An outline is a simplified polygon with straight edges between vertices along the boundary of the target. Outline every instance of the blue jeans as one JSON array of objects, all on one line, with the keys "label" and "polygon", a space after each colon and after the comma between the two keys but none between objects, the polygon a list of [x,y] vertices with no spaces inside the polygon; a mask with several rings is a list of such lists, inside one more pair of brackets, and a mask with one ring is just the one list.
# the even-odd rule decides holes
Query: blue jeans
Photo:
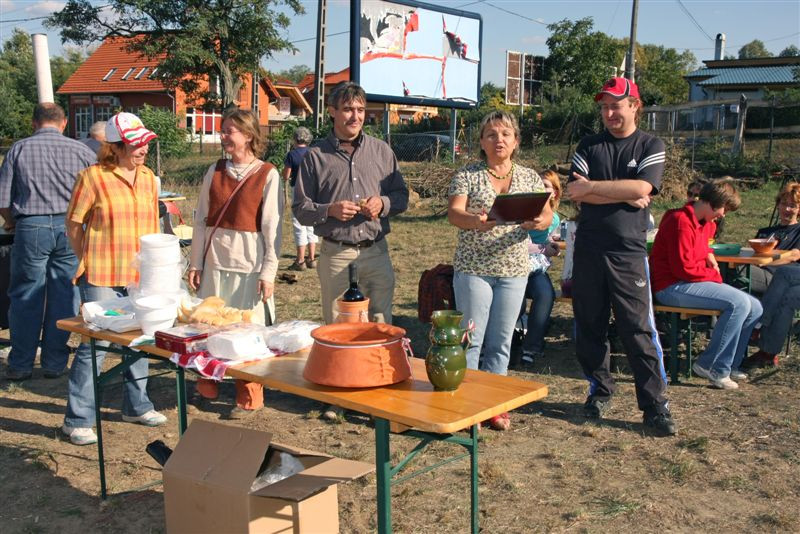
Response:
[{"label": "blue jeans", "polygon": [[78,263],[65,234],[64,214],[21,217],[17,219],[14,240],[11,255],[11,269],[9,291],[9,326],[11,333],[11,349],[8,360],[8,368],[26,373],[32,370],[37,348],[41,340],[41,351],[40,364],[44,370],[59,373],[66,367],[69,355],[68,341],[70,333],[56,328],[56,321],[77,315],[79,301],[78,292],[72,282]]},{"label": "blue jeans", "polygon": [[664,305],[718,310],[722,312],[713,331],[710,341],[705,351],[699,356],[697,363],[703,368],[712,370],[720,377],[729,376],[732,369],[738,369],[747,351],[747,345],[754,327],[762,316],[762,305],[756,298],[729,285],[711,282],[678,282],[656,293],[656,299]]},{"label": "blue jeans", "polygon": [[472,275],[455,271],[453,282],[457,309],[464,314],[463,327],[472,319],[475,328],[466,355],[468,368],[481,370],[502,375],[507,374],[513,330],[519,314],[527,281],[527,277],[497,277]]},{"label": "blue jeans", "polygon": [[775,269],[770,283],[762,298],[762,303],[764,311],[761,321],[762,325],[759,341],[759,348],[763,351],[774,355],[780,352],[791,327],[795,311],[800,309],[800,264],[789,264]]},{"label": "blue jeans", "polygon": [[[543,352],[545,345],[544,337],[547,331],[555,297],[555,292],[551,281],[546,271],[537,271],[529,274],[525,291],[525,297],[532,299],[526,327],[527,331],[522,344],[523,352]],[[522,310],[524,314],[525,301],[523,298]]]},{"label": "blue jeans", "polygon": [[[65,424],[75,428],[91,428],[95,422],[95,404],[92,375],[91,348],[88,343],[81,343],[74,357],[69,377],[69,388]],[[122,374],[125,379],[123,387],[123,401],[122,414],[129,416],[139,416],[155,408],[147,395],[146,388],[149,365],[148,358],[141,358]],[[85,302],[104,300],[127,295],[123,287],[101,287],[90,285],[81,277],[80,284],[81,299]],[[97,350],[96,357],[98,373],[101,369],[106,352]],[[110,343],[97,341],[96,347],[107,347]]]}]

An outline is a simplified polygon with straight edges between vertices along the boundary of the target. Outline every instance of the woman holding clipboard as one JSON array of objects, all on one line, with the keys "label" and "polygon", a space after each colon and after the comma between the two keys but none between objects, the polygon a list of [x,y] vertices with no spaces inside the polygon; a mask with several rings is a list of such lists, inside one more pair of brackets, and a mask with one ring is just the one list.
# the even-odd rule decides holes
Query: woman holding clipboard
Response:
[{"label": "woman holding clipboard", "polygon": [[[506,111],[494,111],[483,117],[480,128],[481,162],[464,167],[456,173],[449,187],[448,221],[459,228],[454,261],[454,286],[457,309],[464,314],[464,321],[473,323],[474,329],[467,353],[467,367],[503,375],[507,373],[513,331],[524,296],[529,270],[528,247],[528,230],[547,230],[552,220],[552,211],[546,202],[538,217],[518,224],[499,225],[488,216],[498,194],[544,192],[543,181],[534,170],[518,165],[511,160],[518,150],[520,134],[516,119]],[[487,421],[491,429],[502,430],[510,429],[510,418],[506,412]]]}]

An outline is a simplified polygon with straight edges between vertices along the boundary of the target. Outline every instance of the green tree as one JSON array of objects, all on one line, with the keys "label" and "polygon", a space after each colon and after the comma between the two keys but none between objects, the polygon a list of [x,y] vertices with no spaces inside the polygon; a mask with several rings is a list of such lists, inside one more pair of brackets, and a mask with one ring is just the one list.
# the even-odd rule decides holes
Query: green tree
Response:
[{"label": "green tree", "polygon": [[568,85],[587,95],[593,95],[606,79],[610,77],[612,67],[621,63],[625,50],[622,42],[603,33],[593,31],[593,18],[587,17],[575,21],[565,20],[547,26],[551,34],[547,41],[549,56],[545,64],[545,78],[549,82],[549,99],[558,98],[562,88]]},{"label": "green tree", "polygon": [[[227,107],[236,100],[244,75],[257,69],[262,56],[271,57],[275,52],[296,49],[283,35],[290,22],[290,17],[282,10],[284,5],[296,14],[305,12],[299,0],[136,0],[110,0],[102,6],[92,4],[87,0],[69,0],[64,8],[51,16],[46,23],[48,27],[60,29],[62,42],[87,43],[113,35],[141,37],[131,41],[128,51],[140,53],[150,58],[160,58],[159,68],[168,86],[179,86],[190,95]],[[202,90],[201,78],[209,80],[218,79],[221,91],[219,95]],[[113,16],[107,16],[106,7],[111,9]]]},{"label": "green tree", "polygon": [[697,61],[694,55],[688,50],[679,54],[675,49],[651,44],[636,46],[636,82],[640,89],[641,96],[645,105],[673,104],[687,101],[688,85],[683,76],[695,68]]},{"label": "green tree", "polygon": [[293,83],[298,83],[308,74],[312,73],[312,69],[306,65],[296,65],[289,68],[277,72],[272,75],[273,79],[278,80],[282,79],[291,81]]},{"label": "green tree", "polygon": [[792,44],[783,49],[779,54],[779,57],[795,57],[800,56],[800,48]]},{"label": "green tree", "polygon": [[[147,128],[155,132],[158,136],[159,150],[162,157],[180,157],[186,155],[189,149],[186,130],[182,129],[178,127],[178,119],[176,115],[165,109],[146,105],[140,110],[138,115]],[[154,148],[151,146],[150,156],[154,156],[155,152]]]},{"label": "green tree", "polygon": [[738,59],[747,59],[773,57],[772,55],[767,49],[764,43],[760,40],[756,39],[746,44],[739,49],[738,54]]},{"label": "green tree", "polygon": [[[19,29],[15,29],[10,38],[3,43],[0,53],[0,138],[12,140],[27,136],[32,133],[31,121],[33,109],[37,102],[37,91],[31,38],[29,34]],[[75,70],[85,59],[83,53],[77,50],[66,49],[66,57],[51,57],[51,73],[54,89],[58,88]],[[66,109],[67,97],[55,94],[56,101]]]}]

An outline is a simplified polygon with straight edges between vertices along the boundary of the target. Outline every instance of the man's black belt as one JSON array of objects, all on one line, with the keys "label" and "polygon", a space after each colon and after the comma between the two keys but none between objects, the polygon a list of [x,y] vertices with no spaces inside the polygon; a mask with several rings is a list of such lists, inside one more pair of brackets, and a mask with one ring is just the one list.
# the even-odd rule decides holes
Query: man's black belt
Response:
[{"label": "man's black belt", "polygon": [[323,237],[324,240],[337,245],[356,248],[368,248],[384,239],[384,235],[380,235],[374,240],[363,240],[355,243],[351,242],[337,240],[329,237]]}]

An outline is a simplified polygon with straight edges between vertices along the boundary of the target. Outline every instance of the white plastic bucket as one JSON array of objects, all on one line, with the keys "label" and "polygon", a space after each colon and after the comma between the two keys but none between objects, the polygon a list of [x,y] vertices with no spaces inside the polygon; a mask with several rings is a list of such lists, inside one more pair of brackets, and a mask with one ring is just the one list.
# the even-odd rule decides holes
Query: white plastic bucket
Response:
[{"label": "white plastic bucket", "polygon": [[179,247],[179,238],[176,236],[171,234],[157,233],[152,234],[148,234],[140,236],[140,249],[144,250],[148,249],[152,249],[172,247]]},{"label": "white plastic bucket", "polygon": [[141,249],[138,255],[139,264],[140,266],[153,265],[163,265],[179,263],[183,261],[182,255],[179,247],[166,247],[160,248]]},{"label": "white plastic bucket", "polygon": [[177,293],[181,288],[182,265],[177,263],[173,264],[162,265],[146,264],[140,265],[140,274],[139,287],[142,292],[150,295],[160,293]]}]

